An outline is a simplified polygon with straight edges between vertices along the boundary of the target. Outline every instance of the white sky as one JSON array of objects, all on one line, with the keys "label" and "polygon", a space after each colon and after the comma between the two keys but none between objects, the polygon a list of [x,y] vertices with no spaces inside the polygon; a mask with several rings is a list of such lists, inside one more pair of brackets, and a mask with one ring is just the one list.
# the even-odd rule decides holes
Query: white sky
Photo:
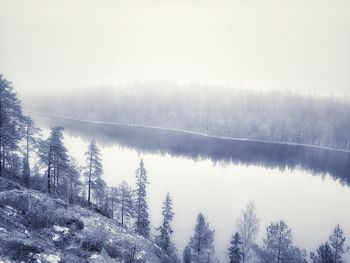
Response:
[{"label": "white sky", "polygon": [[184,82],[198,82],[216,84],[229,84],[235,87],[252,88],[280,88],[295,89],[303,91],[345,93],[350,89],[350,1],[346,0],[201,0],[149,0],[145,1],[127,0],[122,1],[62,0],[0,0],[0,72],[11,81],[19,92],[81,88],[97,87],[102,85],[115,86],[124,82],[165,80]]}]

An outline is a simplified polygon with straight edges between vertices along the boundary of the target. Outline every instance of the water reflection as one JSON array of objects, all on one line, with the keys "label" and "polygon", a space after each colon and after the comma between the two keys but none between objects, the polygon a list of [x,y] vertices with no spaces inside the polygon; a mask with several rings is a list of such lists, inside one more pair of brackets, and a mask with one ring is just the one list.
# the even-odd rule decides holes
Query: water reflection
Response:
[{"label": "water reflection", "polygon": [[234,140],[222,138],[215,138],[178,131],[140,127],[127,127],[119,125],[95,123],[86,122],[51,116],[49,117],[35,115],[36,121],[43,125],[63,125],[67,131],[73,134],[83,135],[89,138],[95,138],[101,143],[112,145],[116,143],[122,146],[135,149],[141,152],[145,152],[157,154],[169,154],[173,156],[185,156],[194,159],[211,159],[214,163],[221,161],[237,164],[260,166],[267,168],[279,168],[280,170],[291,169],[289,170],[300,169],[315,174],[324,174],[328,173],[336,179],[346,185],[350,185],[350,153],[346,151],[298,145],[292,145],[254,141]]},{"label": "water reflection", "polygon": [[[271,154],[264,155],[264,151],[255,144],[231,144],[219,139],[217,147],[212,140],[198,140],[194,137],[175,134],[170,135],[158,133],[152,134],[144,130],[120,130],[113,126],[71,122],[61,122],[57,120],[50,123],[42,122],[43,125],[62,125],[66,127],[65,140],[69,153],[84,166],[88,140],[93,137],[104,144],[102,150],[104,173],[103,177],[109,186],[117,186],[123,179],[133,186],[135,179],[134,172],[142,155],[148,172],[150,184],[147,189],[147,198],[149,203],[151,227],[153,229],[161,224],[161,206],[166,192],[170,192],[173,198],[175,215],[173,225],[174,233],[173,240],[181,252],[192,234],[197,214],[202,211],[215,231],[215,245],[217,254],[222,262],[227,262],[227,248],[232,233],[235,229],[235,220],[240,216],[241,210],[250,200],[255,202],[261,225],[258,241],[261,241],[266,226],[272,221],[285,220],[292,229],[295,243],[308,251],[315,250],[318,245],[328,239],[328,235],[338,222],[343,228],[346,236],[350,237],[350,203],[350,192],[348,187],[341,185],[325,174],[323,178],[312,176],[307,172],[297,169],[293,171],[285,168],[312,167],[321,162],[325,157],[323,151],[299,164],[303,159],[291,155],[299,153],[289,149],[289,154],[283,154],[282,148]],[[312,170],[316,173],[324,173],[326,167],[320,170]],[[258,163],[261,167],[251,165]],[[314,159],[315,163],[309,162]],[[238,156],[243,153],[243,157]]]}]

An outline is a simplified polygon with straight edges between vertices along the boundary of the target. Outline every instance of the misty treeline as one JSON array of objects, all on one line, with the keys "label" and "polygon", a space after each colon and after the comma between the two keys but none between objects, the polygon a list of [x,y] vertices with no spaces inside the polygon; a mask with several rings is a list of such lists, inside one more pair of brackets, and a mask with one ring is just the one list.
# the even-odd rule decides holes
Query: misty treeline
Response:
[{"label": "misty treeline", "polygon": [[54,95],[40,95],[28,100],[26,107],[39,112],[61,114],[75,117],[91,120],[108,121],[126,124],[136,124],[189,130],[216,136],[236,137],[253,139],[300,143],[349,149],[350,145],[350,104],[348,98],[337,98],[333,96],[306,95],[289,91],[267,91],[247,90],[191,84],[186,86],[178,86],[167,83],[160,83],[156,84],[141,84],[123,87],[117,90],[104,88],[88,91]]},{"label": "misty treeline", "polygon": [[[86,159],[84,164],[80,164],[69,155],[64,143],[63,127],[52,127],[48,136],[44,138],[40,129],[36,127],[30,117],[23,114],[20,102],[10,83],[0,75],[0,176],[19,182],[26,187],[44,192],[56,198],[60,198],[70,204],[76,204],[93,210],[114,220],[116,224],[155,242],[169,257],[169,262],[200,263],[218,262],[215,252],[214,242],[215,232],[210,226],[203,214],[199,214],[195,223],[194,232],[183,252],[182,258],[178,254],[177,249],[172,241],[173,230],[172,223],[174,217],[173,202],[168,192],[162,206],[162,220],[160,226],[151,231],[148,208],[147,195],[148,175],[142,158],[135,172],[135,188],[123,181],[116,187],[109,187],[102,178],[103,174],[102,158],[100,150],[96,141],[92,140],[87,147],[85,155]],[[259,230],[259,220],[256,214],[254,203],[249,203],[236,223],[236,228],[228,245],[227,254],[227,259],[230,263],[249,262],[258,262],[265,263],[276,262],[281,263],[288,262],[305,263],[309,259],[315,263],[342,263],[342,255],[348,250],[342,229],[338,224],[327,241],[319,246],[315,252],[311,252],[308,258],[306,251],[295,246],[291,230],[284,221],[272,223],[266,228],[266,232],[260,246],[256,241]],[[134,258],[131,262],[136,262]]]}]

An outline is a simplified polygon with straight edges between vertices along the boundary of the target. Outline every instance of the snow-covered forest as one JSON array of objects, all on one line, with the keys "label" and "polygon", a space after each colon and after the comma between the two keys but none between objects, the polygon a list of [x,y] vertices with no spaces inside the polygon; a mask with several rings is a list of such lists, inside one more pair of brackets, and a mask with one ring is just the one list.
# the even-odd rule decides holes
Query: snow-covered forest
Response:
[{"label": "snow-covered forest", "polygon": [[[139,167],[135,167],[135,189],[123,181],[118,187],[109,187],[103,180],[103,167],[101,161],[102,156],[96,141],[92,140],[86,150],[86,163],[79,163],[69,155],[63,141],[63,127],[52,127],[48,137],[44,137],[29,116],[24,115],[20,102],[10,83],[1,74],[0,81],[0,132],[1,157],[0,174],[1,178],[0,207],[0,256],[5,260],[47,262],[81,262],[85,260],[93,262],[137,262],[159,262],[170,262],[201,263],[218,261],[214,248],[215,231],[205,218],[205,207],[201,208],[203,212],[198,215],[192,236],[180,254],[171,239],[177,233],[172,230],[172,222],[174,215],[171,193],[166,193],[162,209],[162,224],[156,228],[156,235],[151,235],[147,198],[147,164],[140,160]],[[236,220],[236,229],[228,229],[232,234],[232,240],[227,246],[227,262],[342,262],[342,255],[347,252],[347,242],[342,229],[338,224],[327,240],[323,242],[315,252],[307,251],[294,245],[292,231],[284,221],[272,222],[266,229],[262,242],[258,242],[257,233],[261,231],[258,217],[253,203],[249,203],[242,211],[242,217],[228,220]],[[84,226],[93,220],[103,221],[114,226],[90,226],[90,234],[84,233]],[[114,238],[129,240],[125,244],[113,243]],[[38,236],[45,240],[45,245],[36,243]],[[147,242],[154,245],[152,252],[148,251]],[[59,204],[65,208],[60,210],[54,207]],[[158,253],[154,252],[155,247],[160,249]],[[21,206],[22,202],[27,203],[26,207]],[[152,125],[162,125],[152,121]],[[18,227],[25,232],[17,231]]]},{"label": "snow-covered forest", "polygon": [[231,87],[213,86],[205,86],[197,84],[178,85],[164,82],[150,84],[144,83],[116,88],[99,88],[86,92],[73,91],[68,94],[61,93],[57,94],[37,94],[25,102],[24,107],[37,112],[59,114],[83,119],[114,122],[125,124],[143,125],[187,130],[204,133],[209,135],[275,141],[290,142],[349,149],[350,143],[349,125],[350,121],[350,100],[345,97],[333,97],[274,90],[267,91],[235,89]]},{"label": "snow-covered forest", "polygon": [[145,1],[133,0],[0,0],[0,263],[294,263],[350,263],[350,0],[149,0]]}]

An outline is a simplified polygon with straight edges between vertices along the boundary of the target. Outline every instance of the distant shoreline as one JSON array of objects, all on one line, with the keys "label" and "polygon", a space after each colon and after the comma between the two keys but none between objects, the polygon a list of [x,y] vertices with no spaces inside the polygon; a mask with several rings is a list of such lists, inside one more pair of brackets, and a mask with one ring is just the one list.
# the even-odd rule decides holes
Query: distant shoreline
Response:
[{"label": "distant shoreline", "polygon": [[38,115],[42,116],[59,118],[64,119],[71,120],[88,123],[99,124],[111,125],[127,127],[136,128],[141,128],[173,132],[177,132],[186,134],[199,136],[213,139],[217,139],[235,141],[242,141],[262,143],[283,145],[290,146],[299,146],[332,151],[346,153],[350,153],[350,150],[348,150],[337,148],[325,146],[321,146],[308,144],[289,142],[279,141],[271,141],[254,139],[244,138],[240,138],[220,136],[209,135],[204,133],[187,130],[183,129],[169,128],[156,126],[152,126],[136,124],[130,124],[114,122],[99,121],[95,120],[81,119],[76,117],[70,116],[51,113],[46,113],[34,111],[26,111],[30,114]]}]

